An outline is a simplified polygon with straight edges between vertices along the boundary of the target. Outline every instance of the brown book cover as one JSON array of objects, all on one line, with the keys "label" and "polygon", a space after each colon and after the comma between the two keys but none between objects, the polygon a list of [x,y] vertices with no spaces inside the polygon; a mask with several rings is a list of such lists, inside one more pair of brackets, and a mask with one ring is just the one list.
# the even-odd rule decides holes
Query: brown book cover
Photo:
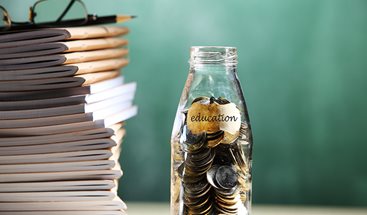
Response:
[{"label": "brown book cover", "polygon": [[60,54],[53,55],[49,55],[30,57],[17,58],[5,59],[0,59],[0,70],[19,70],[39,68],[50,67],[57,66],[65,64],[71,64],[87,62],[91,62],[101,60],[109,59],[120,58],[128,54],[128,50],[123,48],[116,48],[114,49],[110,49],[98,50],[82,52],[76,52]]},{"label": "brown book cover", "polygon": [[129,63],[128,59],[122,58],[116,58],[112,59],[109,59],[78,63],[47,67],[43,68],[19,69],[4,70],[0,70],[0,81],[23,80],[42,79],[51,78],[66,77],[83,74],[90,73],[118,70],[125,66]]},{"label": "brown book cover", "polygon": [[96,50],[105,49],[115,48],[128,45],[128,41],[126,39],[118,38],[101,38],[97,39],[80,40],[60,42],[56,42],[37,44],[33,44],[29,45],[12,47],[0,49],[0,59],[10,59],[30,57],[39,56],[59,54],[67,52],[76,52]]},{"label": "brown book cover", "polygon": [[59,28],[48,28],[36,30],[32,30],[23,32],[11,32],[0,35],[0,48],[18,47],[26,45],[47,43],[54,42],[69,40],[78,40],[99,38],[114,37],[123,35],[129,32],[128,28],[124,27],[110,26],[90,26],[88,27],[81,27]]}]

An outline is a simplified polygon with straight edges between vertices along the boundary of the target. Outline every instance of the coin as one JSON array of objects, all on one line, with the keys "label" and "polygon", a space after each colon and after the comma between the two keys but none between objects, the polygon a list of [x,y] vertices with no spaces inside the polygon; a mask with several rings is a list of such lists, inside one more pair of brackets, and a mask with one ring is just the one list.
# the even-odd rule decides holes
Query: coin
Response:
[{"label": "coin", "polygon": [[211,187],[204,177],[204,179],[194,184],[184,184],[184,203],[188,212],[187,214],[205,214],[211,210],[213,202],[211,199]]},{"label": "coin", "polygon": [[197,172],[188,171],[186,168],[185,173],[183,176],[183,182],[187,184],[191,184],[196,183],[200,181],[204,178],[206,177],[203,175],[199,175],[195,173]]},{"label": "coin", "polygon": [[224,132],[223,139],[222,138],[221,143],[226,144],[231,144],[236,141],[239,137],[240,132],[238,131],[236,132],[233,134],[232,134],[228,132]]},{"label": "coin", "polygon": [[245,156],[239,143],[234,143],[236,144],[232,144],[229,150],[230,152],[231,157],[233,161],[233,162],[238,169],[240,169],[240,172],[244,174],[248,174],[249,176],[249,165],[247,165],[247,161]]},{"label": "coin", "polygon": [[[183,211],[181,211],[184,215],[209,214],[207,215],[218,214],[233,215],[241,213],[240,208],[247,199],[248,190],[251,184],[250,179],[246,177],[249,172],[249,166],[247,162],[247,154],[244,154],[241,147],[244,138],[249,138],[248,131],[249,124],[238,124],[237,118],[241,120],[241,115],[236,115],[239,110],[236,106],[224,98],[206,97],[199,97],[194,100],[191,106],[185,113],[185,121],[181,128],[182,135],[179,141],[182,149],[182,155],[181,163],[176,170],[182,183],[180,185],[183,193],[180,198],[183,202]],[[237,117],[232,124],[227,126],[224,122],[220,122],[222,113],[227,113],[231,118],[233,113],[237,113],[232,116]]]},{"label": "coin", "polygon": [[187,155],[187,156],[186,160],[189,161],[195,162],[199,162],[210,156],[210,155],[212,151],[211,149],[207,148],[202,148],[202,149],[194,151],[195,152],[189,152]]},{"label": "coin", "polygon": [[215,180],[215,176],[216,172],[219,167],[218,165],[213,165],[206,173],[207,180],[212,187],[213,185],[213,187],[218,189],[219,188],[216,183]]},{"label": "coin", "polygon": [[215,177],[217,183],[221,188],[226,189],[230,189],[234,188],[237,184],[237,180],[238,180],[237,174],[234,169],[230,166],[220,166],[216,172]]},{"label": "coin", "polygon": [[208,147],[213,148],[220,144],[220,142],[221,144],[224,137],[224,133],[226,132],[221,131],[217,131],[219,132],[216,132],[210,135],[211,134],[207,134],[207,143]]},{"label": "coin", "polygon": [[203,100],[207,100],[208,98],[209,97],[205,97],[201,96],[203,97],[198,97],[194,99],[192,103],[198,102]]},{"label": "coin", "polygon": [[209,192],[211,188],[209,184],[207,182],[206,185],[199,184],[201,185],[195,184],[185,184],[184,187],[185,195],[186,193],[185,198],[193,200],[198,199],[202,198],[200,197],[205,197]]},{"label": "coin", "polygon": [[189,214],[196,215],[200,215],[213,214],[211,213],[213,206],[213,202],[210,196],[208,196],[208,198],[202,200],[205,200],[201,202],[196,204],[197,205],[188,206],[186,205],[188,209]]},{"label": "coin", "polygon": [[206,133],[204,132],[196,134],[194,134],[188,129],[186,125],[184,127],[184,131],[186,134],[186,141],[184,141],[188,144],[195,144],[201,142],[205,142],[202,140],[204,140]]},{"label": "coin", "polygon": [[225,104],[229,104],[230,102],[226,99],[222,97],[220,97],[217,99],[216,100],[217,103],[222,105]]},{"label": "coin", "polygon": [[229,196],[224,196],[219,193],[216,190],[216,193],[215,198],[217,203],[220,204],[225,207],[230,207],[234,208],[233,205],[237,204],[238,201],[239,203],[240,197],[238,192],[236,192],[235,195]]},{"label": "coin", "polygon": [[215,158],[213,162],[218,165],[233,165],[234,163],[231,156],[230,151],[230,145],[225,144],[221,144],[216,147],[215,148],[215,154],[216,154]]},{"label": "coin", "polygon": [[187,194],[192,197],[197,197],[201,194],[205,194],[205,190],[206,192],[210,187],[209,183],[205,180],[201,180],[201,181],[194,183],[184,183],[184,188]]},{"label": "coin", "polygon": [[193,152],[202,148],[206,142],[206,134],[205,132],[198,134],[194,134],[188,129],[187,128],[185,125],[183,131],[185,135],[184,147],[185,145],[184,151],[188,151]]}]

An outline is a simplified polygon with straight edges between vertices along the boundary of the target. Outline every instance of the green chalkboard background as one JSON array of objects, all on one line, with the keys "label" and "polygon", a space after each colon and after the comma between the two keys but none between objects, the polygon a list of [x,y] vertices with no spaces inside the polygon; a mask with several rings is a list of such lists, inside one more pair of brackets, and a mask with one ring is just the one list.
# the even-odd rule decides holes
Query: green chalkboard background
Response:
[{"label": "green chalkboard background", "polygon": [[[189,47],[195,45],[225,45],[239,47],[239,74],[247,102],[254,133],[254,203],[352,205],[367,206],[367,18],[367,0],[361,0],[175,0],[85,0],[89,10],[102,15],[115,13],[136,14],[139,18],[127,24],[132,29],[129,38],[131,64],[123,71],[128,81],[138,81],[138,90],[135,101],[140,107],[140,114],[127,122],[127,136],[124,143],[121,161],[124,173],[120,186],[120,193],[123,199],[130,201],[169,201],[170,147],[169,143],[171,130],[178,102],[188,72]],[[28,7],[33,1],[0,0],[1,4],[8,7],[10,13],[20,19],[24,19]]]}]

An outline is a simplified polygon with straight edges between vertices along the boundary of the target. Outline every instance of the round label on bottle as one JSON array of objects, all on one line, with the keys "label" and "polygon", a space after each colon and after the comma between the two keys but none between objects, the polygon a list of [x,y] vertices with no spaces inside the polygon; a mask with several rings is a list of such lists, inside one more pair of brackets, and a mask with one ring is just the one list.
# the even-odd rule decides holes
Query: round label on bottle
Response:
[{"label": "round label on bottle", "polygon": [[[194,100],[191,106],[188,110],[187,117],[187,127],[191,133],[196,135],[201,134],[205,132],[209,137],[214,136],[219,138],[214,139],[217,141],[208,142],[209,146],[213,147],[221,143],[227,144],[231,143],[238,138],[241,124],[241,115],[240,111],[235,104],[228,101],[222,98],[217,99],[213,97],[201,97]],[[223,135],[219,134],[223,133]]]}]

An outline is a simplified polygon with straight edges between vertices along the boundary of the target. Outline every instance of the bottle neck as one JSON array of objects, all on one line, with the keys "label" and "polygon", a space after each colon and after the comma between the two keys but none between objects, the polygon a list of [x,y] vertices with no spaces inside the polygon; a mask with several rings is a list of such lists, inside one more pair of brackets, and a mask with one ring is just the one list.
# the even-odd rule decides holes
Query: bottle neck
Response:
[{"label": "bottle neck", "polygon": [[227,65],[237,65],[237,49],[233,47],[222,47],[200,46],[198,47],[192,47],[190,53],[190,65],[216,65],[220,64]]},{"label": "bottle neck", "polygon": [[237,53],[236,48],[230,47],[192,47],[190,57],[190,70],[186,85],[188,88],[184,92],[188,97],[184,96],[182,97],[185,102],[184,106],[190,105],[195,98],[204,96],[205,97],[225,98],[229,101],[234,102],[236,105],[240,105],[242,98],[239,83],[237,76]]},{"label": "bottle neck", "polygon": [[198,97],[204,96],[217,98],[222,97],[234,102],[239,102],[239,96],[237,91],[238,85],[237,87],[238,82],[237,73],[237,67],[233,65],[217,64],[195,64],[190,66],[189,80],[191,81],[189,103],[193,100]]},{"label": "bottle neck", "polygon": [[189,64],[190,62],[190,71],[194,73],[211,76],[215,76],[216,74],[227,75],[232,75],[229,73],[235,73],[237,66],[237,49],[233,47],[212,47],[192,47],[191,50]]},{"label": "bottle neck", "polygon": [[232,73],[236,73],[237,69],[237,64],[190,64],[190,72],[192,72],[198,74],[214,75],[217,74],[225,75],[226,74],[230,75]]}]

